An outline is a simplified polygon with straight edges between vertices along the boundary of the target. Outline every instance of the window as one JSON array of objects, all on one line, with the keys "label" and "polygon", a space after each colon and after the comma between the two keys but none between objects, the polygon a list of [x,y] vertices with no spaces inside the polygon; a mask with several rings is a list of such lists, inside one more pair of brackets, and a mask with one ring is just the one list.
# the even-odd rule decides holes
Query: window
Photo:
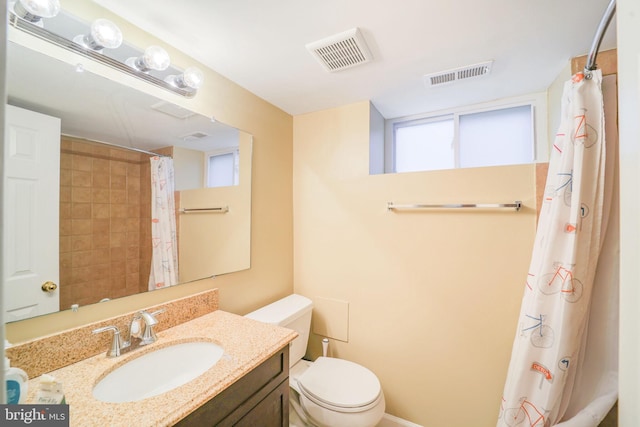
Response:
[{"label": "window", "polygon": [[439,119],[404,122],[396,124],[394,131],[394,172],[404,172],[428,170],[449,169],[455,167],[454,133],[454,118],[440,118]]},{"label": "window", "polygon": [[530,163],[534,161],[533,120],[532,105],[527,105],[476,113],[459,115],[459,167],[497,166],[502,165]]},{"label": "window", "polygon": [[534,110],[535,102],[522,102],[518,104],[485,106],[482,108],[461,110],[429,117],[398,118],[386,121],[385,156],[385,172],[406,172],[532,163],[536,158]]},{"label": "window", "polygon": [[211,152],[206,153],[205,158],[206,182],[206,187],[220,187],[238,185],[239,179],[239,152],[237,148],[228,150]]}]

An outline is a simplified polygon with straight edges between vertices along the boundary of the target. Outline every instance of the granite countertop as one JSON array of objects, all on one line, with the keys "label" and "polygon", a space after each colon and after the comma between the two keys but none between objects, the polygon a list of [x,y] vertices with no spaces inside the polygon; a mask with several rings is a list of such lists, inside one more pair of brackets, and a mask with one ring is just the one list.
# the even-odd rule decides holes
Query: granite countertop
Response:
[{"label": "granite countertop", "polygon": [[[218,310],[158,333],[158,342],[134,350],[116,358],[106,358],[106,352],[48,373],[63,383],[66,398],[70,411],[70,426],[92,426],[171,426],[224,390],[237,380],[281,349],[296,337],[297,333],[288,329],[262,323],[223,311]],[[200,376],[186,384],[162,394],[136,402],[107,403],[93,399],[92,390],[94,385],[110,372],[130,360],[148,352],[177,343],[191,341],[209,341],[221,345],[225,355],[211,368]],[[41,376],[29,380],[27,403],[34,403]]]}]

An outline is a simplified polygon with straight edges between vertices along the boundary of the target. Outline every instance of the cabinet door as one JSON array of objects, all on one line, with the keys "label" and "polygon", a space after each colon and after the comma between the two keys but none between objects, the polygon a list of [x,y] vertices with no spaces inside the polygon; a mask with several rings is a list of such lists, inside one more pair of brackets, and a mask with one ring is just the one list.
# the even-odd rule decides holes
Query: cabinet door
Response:
[{"label": "cabinet door", "polygon": [[288,427],[289,423],[289,383],[288,379],[284,381],[252,409],[241,419],[233,426],[238,427],[253,427],[257,426],[266,427]]},{"label": "cabinet door", "polygon": [[[200,427],[209,426],[224,427],[240,425],[255,427],[272,426],[281,426],[288,427],[289,395],[288,381],[289,367],[289,350],[287,344],[285,347],[224,390],[215,397],[175,424],[176,427]],[[254,418],[246,416],[255,411]]]}]

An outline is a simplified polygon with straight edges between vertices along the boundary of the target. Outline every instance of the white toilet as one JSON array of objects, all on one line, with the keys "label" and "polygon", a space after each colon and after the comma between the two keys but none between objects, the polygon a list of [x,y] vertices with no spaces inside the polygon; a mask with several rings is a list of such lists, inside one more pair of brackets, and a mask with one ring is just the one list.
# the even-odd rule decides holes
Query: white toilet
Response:
[{"label": "white toilet", "polygon": [[385,405],[384,395],[378,379],[373,372],[356,363],[336,358],[320,357],[313,363],[302,359],[305,354],[310,330],[312,306],[311,300],[300,295],[293,294],[246,315],[248,318],[296,330],[299,335],[292,343],[290,349],[290,403],[304,423],[320,427],[375,427],[384,415]]}]

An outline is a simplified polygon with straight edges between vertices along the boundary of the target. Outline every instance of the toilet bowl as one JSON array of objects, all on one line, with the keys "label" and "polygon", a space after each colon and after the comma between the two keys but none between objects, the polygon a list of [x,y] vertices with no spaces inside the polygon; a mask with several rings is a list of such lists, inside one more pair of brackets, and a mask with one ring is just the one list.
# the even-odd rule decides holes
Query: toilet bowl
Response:
[{"label": "toilet bowl", "polygon": [[[290,384],[297,394],[293,393],[292,399],[297,399],[298,409],[303,411],[304,415],[311,424],[320,427],[348,426],[353,427],[371,427],[376,425],[384,415],[385,405],[384,395],[377,377],[369,370],[358,364],[345,360],[335,358],[319,357],[314,363],[307,362],[307,368],[302,371],[298,370],[291,375]],[[297,364],[306,362],[302,360]]]},{"label": "toilet bowl", "polygon": [[310,299],[294,294],[249,313],[246,317],[260,321],[294,329],[299,335],[292,343],[290,349],[290,407],[294,409],[303,424],[321,427],[374,427],[384,415],[385,405],[384,395],[379,380],[372,371],[356,363],[338,358],[320,357],[313,363],[302,359],[306,351],[310,328],[312,303]]}]

